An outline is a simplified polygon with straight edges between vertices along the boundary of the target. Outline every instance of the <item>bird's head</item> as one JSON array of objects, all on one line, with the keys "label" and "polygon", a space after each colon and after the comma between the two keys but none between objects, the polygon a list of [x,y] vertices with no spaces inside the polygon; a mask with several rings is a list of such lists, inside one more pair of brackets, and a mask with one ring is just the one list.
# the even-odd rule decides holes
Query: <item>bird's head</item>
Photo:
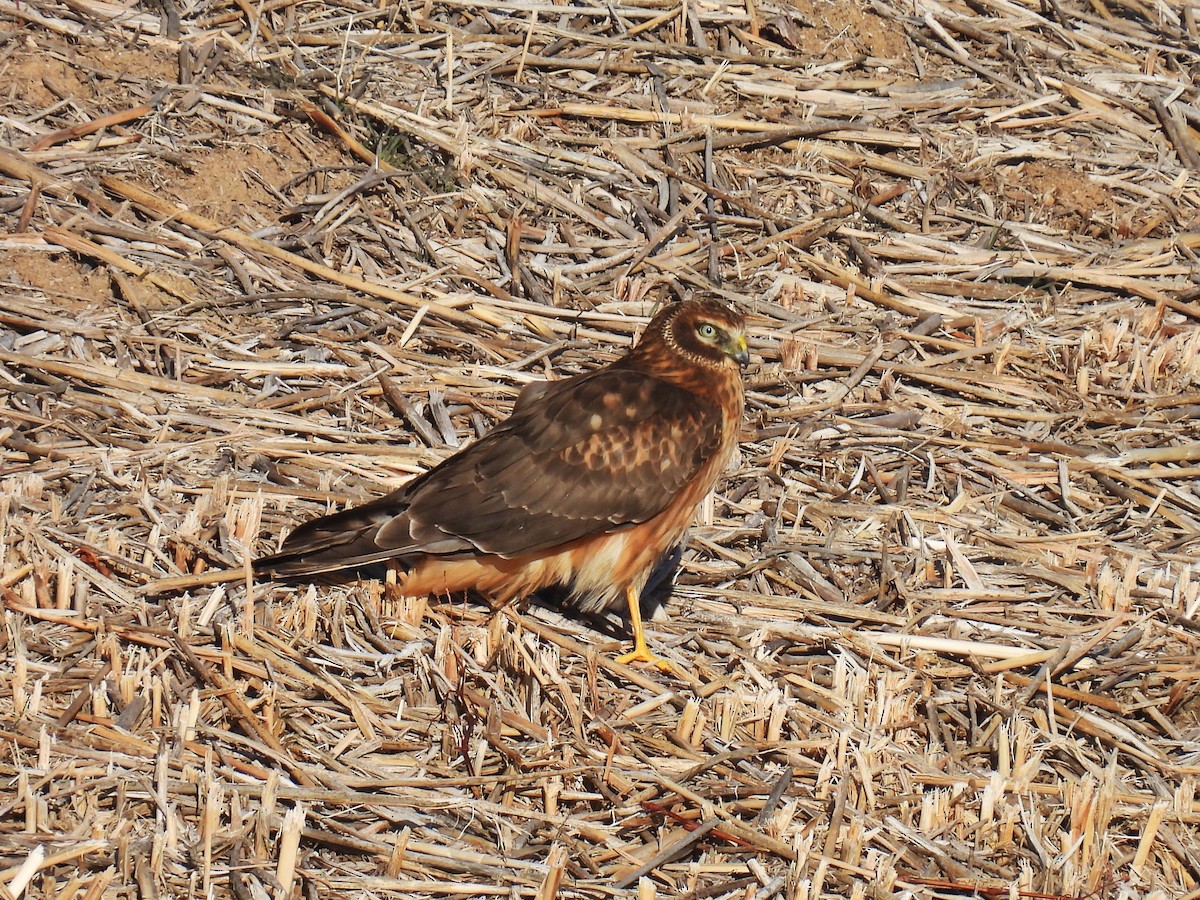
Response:
[{"label": "bird's head", "polygon": [[665,348],[687,359],[690,363],[709,369],[735,369],[746,366],[749,362],[744,320],[740,314],[724,304],[710,300],[691,300],[668,305],[658,313],[647,328],[635,351],[654,352]]}]

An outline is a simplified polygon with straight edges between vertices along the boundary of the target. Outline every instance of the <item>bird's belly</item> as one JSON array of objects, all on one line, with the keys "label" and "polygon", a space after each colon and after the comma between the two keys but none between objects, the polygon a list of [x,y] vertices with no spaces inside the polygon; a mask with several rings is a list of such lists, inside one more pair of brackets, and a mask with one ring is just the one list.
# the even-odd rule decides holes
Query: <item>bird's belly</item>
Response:
[{"label": "bird's belly", "polygon": [[504,602],[561,582],[565,561],[558,552],[538,556],[508,559],[494,555],[446,557],[430,556],[422,557],[401,579],[400,590],[409,596],[450,595],[468,592],[476,592],[496,601]]}]

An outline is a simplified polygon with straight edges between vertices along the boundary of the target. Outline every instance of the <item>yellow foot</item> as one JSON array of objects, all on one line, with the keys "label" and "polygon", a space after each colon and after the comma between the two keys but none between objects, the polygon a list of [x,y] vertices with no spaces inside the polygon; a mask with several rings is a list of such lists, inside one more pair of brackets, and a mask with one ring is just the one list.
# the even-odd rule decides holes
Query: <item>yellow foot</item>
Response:
[{"label": "yellow foot", "polygon": [[632,652],[616,657],[616,662],[626,664],[633,662],[652,664],[661,671],[668,673],[673,673],[677,670],[670,662],[655,655],[648,647],[646,643],[640,612],[640,603],[637,591],[631,586],[626,588],[626,596],[630,617],[631,630],[634,641],[634,648]]},{"label": "yellow foot", "polygon": [[665,673],[674,673],[677,669],[671,662],[654,654],[649,648],[643,645],[635,648],[632,652],[621,655],[615,658],[616,662],[624,664],[635,663],[646,663],[652,665]]}]

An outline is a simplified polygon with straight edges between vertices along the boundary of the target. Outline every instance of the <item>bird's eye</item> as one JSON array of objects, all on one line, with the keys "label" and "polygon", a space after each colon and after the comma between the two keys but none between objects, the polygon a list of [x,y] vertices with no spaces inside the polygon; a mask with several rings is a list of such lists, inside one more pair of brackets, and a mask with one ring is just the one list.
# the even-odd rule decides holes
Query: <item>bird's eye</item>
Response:
[{"label": "bird's eye", "polygon": [[701,324],[698,328],[697,332],[701,338],[712,339],[716,337],[718,332],[717,328],[713,324],[705,322]]}]

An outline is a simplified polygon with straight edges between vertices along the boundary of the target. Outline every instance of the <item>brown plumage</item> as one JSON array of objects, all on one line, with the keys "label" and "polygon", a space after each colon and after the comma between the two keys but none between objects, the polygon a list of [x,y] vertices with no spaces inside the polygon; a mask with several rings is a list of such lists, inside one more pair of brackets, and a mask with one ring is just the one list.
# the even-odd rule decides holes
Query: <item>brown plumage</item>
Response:
[{"label": "brown plumage", "polygon": [[669,305],[654,318],[635,347],[612,365],[560,381],[530,385],[519,397],[511,416],[489,433],[393,493],[351,509],[309,521],[292,531],[278,554],[257,560],[255,570],[274,577],[294,579],[395,558],[403,571],[400,590],[411,596],[476,591],[500,602],[555,586],[564,588],[572,602],[584,611],[603,610],[628,601],[636,650],[622,659],[661,663],[645,646],[637,598],[656,562],[680,541],[698,506],[728,464],[736,448],[744,404],[740,367],[749,362],[741,316],[713,301],[689,301]]}]

